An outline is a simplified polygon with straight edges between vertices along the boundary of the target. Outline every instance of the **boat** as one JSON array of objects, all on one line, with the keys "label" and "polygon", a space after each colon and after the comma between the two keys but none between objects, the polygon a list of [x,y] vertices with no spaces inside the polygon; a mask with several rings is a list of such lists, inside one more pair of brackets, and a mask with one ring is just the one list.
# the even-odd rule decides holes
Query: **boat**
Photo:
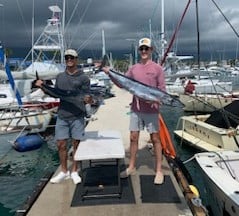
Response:
[{"label": "boat", "polygon": [[[59,100],[58,98],[54,98],[47,95],[40,89],[37,89],[28,94],[23,97],[21,97],[21,100],[24,106],[24,108],[33,108],[37,109],[38,108],[47,109],[59,106]],[[18,107],[18,103],[15,95],[9,84],[0,84],[0,110],[7,109],[15,107]]]},{"label": "boat", "polygon": [[16,105],[12,106],[7,106],[0,111],[0,134],[13,133],[19,132],[19,134],[26,133],[35,133],[44,132],[47,128],[52,119],[53,113],[56,111],[57,107],[56,105],[54,108],[48,109],[44,109],[40,106],[33,106],[33,104],[29,105],[24,105],[22,99],[16,86],[9,66],[7,62],[3,47],[0,45],[0,62],[2,62],[4,66],[5,72],[8,77],[9,81],[9,88],[11,87],[14,93],[12,97],[14,97]]},{"label": "boat", "polygon": [[187,93],[181,94],[179,94],[179,99],[184,105],[184,111],[191,112],[210,113],[227,105],[231,103],[232,101],[237,100],[239,95],[237,91],[232,93],[228,93],[206,94],[194,94],[196,93],[191,94]]},{"label": "boat", "polygon": [[198,77],[188,75],[184,74],[181,74],[175,81],[171,82],[168,81],[166,84],[166,91],[170,94],[176,95],[183,94],[185,93],[185,89],[189,81],[193,84],[195,88],[194,93],[197,94],[203,94],[208,93],[212,94],[230,92],[232,91],[232,82],[230,81],[225,82],[217,79],[211,79],[210,76]]},{"label": "boat", "polygon": [[235,216],[239,215],[239,151],[233,151],[227,150],[229,151],[209,152],[204,152],[195,154],[195,159],[201,170],[206,189],[206,197],[208,197],[208,203],[211,208],[211,212],[216,216]]},{"label": "boat", "polygon": [[239,140],[238,124],[239,108],[239,101],[237,100],[231,103],[223,108],[215,111],[210,114],[198,115],[181,116],[178,121],[176,128],[174,131],[175,136],[179,138],[186,143],[195,148],[205,151],[235,150],[238,150],[239,146],[238,144]]}]

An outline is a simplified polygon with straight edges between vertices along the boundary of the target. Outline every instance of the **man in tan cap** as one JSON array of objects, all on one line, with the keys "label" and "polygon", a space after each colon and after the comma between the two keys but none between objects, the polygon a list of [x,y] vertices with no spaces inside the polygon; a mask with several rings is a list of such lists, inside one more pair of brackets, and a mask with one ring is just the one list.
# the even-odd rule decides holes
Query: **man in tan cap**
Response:
[{"label": "man in tan cap", "polygon": [[[78,173],[78,166],[77,162],[73,158],[73,163],[71,169],[71,173],[68,169],[67,164],[67,140],[71,138],[71,142],[73,147],[73,157],[76,150],[85,133],[85,115],[86,117],[85,102],[87,102],[83,100],[78,102],[77,106],[73,103],[61,100],[58,110],[55,131],[55,137],[57,144],[59,156],[60,160],[61,170],[56,176],[50,179],[50,183],[59,183],[64,180],[71,178],[75,184],[81,183],[81,178]],[[55,88],[61,89],[61,90],[90,92],[90,80],[88,76],[84,74],[83,70],[77,68],[78,56],[76,50],[72,49],[67,49],[64,54],[65,58],[66,67],[65,72],[60,73],[56,78]],[[44,85],[42,80],[37,80],[35,85],[41,87],[44,92]]]},{"label": "man in tan cap", "polygon": [[[134,95],[131,105],[130,126],[129,125],[130,133],[130,158],[129,165],[127,169],[121,173],[121,179],[129,176],[135,174],[136,170],[136,156],[138,149],[138,143],[139,139],[140,131],[146,128],[150,135],[150,137],[154,146],[155,156],[155,169],[156,173],[154,181],[155,184],[162,184],[164,180],[164,176],[162,172],[162,149],[160,141],[159,132],[159,123],[158,119],[159,111],[159,104],[155,102],[147,101],[137,97]],[[138,50],[140,55],[140,62],[134,65],[126,72],[126,76],[145,84],[154,87],[158,88],[165,91],[165,84],[164,73],[162,67],[158,64],[152,61],[151,57],[153,50],[150,38],[143,38],[139,40],[139,46]],[[109,68],[103,67],[102,69],[107,73],[109,72]],[[117,82],[112,79],[113,82]]]}]

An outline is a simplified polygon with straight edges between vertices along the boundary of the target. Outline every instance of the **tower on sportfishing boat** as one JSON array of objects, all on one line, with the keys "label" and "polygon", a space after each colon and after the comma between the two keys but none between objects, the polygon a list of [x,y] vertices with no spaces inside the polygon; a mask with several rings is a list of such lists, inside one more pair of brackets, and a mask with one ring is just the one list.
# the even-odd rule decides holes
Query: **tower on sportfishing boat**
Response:
[{"label": "tower on sportfishing boat", "polygon": [[47,20],[47,24],[43,32],[38,39],[32,48],[34,52],[38,52],[38,57],[40,57],[43,52],[50,51],[54,53],[55,57],[60,53],[61,57],[61,63],[63,63],[63,57],[62,59],[64,48],[63,32],[61,22],[61,14],[62,10],[56,5],[54,6],[49,6],[49,8],[52,12],[52,17]]},{"label": "tower on sportfishing boat", "polygon": [[32,48],[26,57],[24,61],[25,61],[29,58],[30,54],[34,55],[32,61],[49,61],[49,60],[53,62],[63,63],[64,59],[64,39],[64,28],[62,24],[64,17],[64,13],[62,16],[62,11],[59,6],[55,5],[54,6],[50,6],[48,7],[51,12],[52,12],[52,16],[48,19],[47,18],[47,23],[43,31],[39,37],[33,45]]}]

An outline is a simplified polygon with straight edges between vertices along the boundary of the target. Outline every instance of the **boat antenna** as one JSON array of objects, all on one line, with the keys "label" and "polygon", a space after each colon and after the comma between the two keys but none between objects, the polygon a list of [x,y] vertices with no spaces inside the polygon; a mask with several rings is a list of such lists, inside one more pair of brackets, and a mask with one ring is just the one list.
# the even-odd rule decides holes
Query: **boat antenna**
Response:
[{"label": "boat antenna", "polygon": [[66,8],[66,4],[65,0],[63,0],[63,4],[62,17],[62,36],[61,34],[62,40],[62,45],[61,43],[62,47],[60,51],[61,53],[61,64],[65,63],[64,62],[64,54],[65,44],[66,46],[65,41],[65,18]]},{"label": "boat antenna", "polygon": [[[35,0],[33,0],[32,9],[32,47],[34,46],[34,39],[35,25],[35,17],[34,19],[35,13]],[[31,52],[31,56],[32,64],[33,68],[32,66],[32,71],[34,71],[34,63],[33,65],[34,60],[34,51],[32,48]]]},{"label": "boat antenna", "polygon": [[[200,35],[199,31],[200,33],[199,28],[199,15],[198,11],[199,13],[198,4],[198,0],[196,0],[196,19],[197,35],[197,53],[198,59],[197,57],[198,63],[198,72],[200,69],[200,63],[201,59],[200,52]],[[199,73],[199,77],[200,79],[200,75]]]},{"label": "boat antenna", "polygon": [[167,56],[172,47],[174,41],[181,25],[187,10],[188,10],[188,8],[191,2],[191,0],[188,0],[188,2],[181,18],[177,26],[171,39],[168,47],[166,51],[167,52],[165,52],[160,64],[163,65],[165,62]]}]

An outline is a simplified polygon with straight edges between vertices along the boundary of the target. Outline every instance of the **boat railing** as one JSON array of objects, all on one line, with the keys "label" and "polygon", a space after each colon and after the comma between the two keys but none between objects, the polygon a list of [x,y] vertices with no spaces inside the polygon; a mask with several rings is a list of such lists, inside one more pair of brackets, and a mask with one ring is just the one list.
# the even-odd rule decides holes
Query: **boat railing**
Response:
[{"label": "boat railing", "polygon": [[220,153],[216,152],[211,152],[213,153],[219,157],[220,161],[215,162],[217,163],[220,168],[221,165],[221,169],[222,167],[223,169],[222,164],[224,164],[226,169],[227,169],[229,173],[232,177],[234,179],[236,179],[236,175],[233,173],[233,169],[230,167],[230,163],[228,163],[228,160],[225,160]]},{"label": "boat railing", "polygon": [[[48,113],[53,114],[53,113],[56,109],[56,107],[45,110],[43,109],[29,109],[22,107],[16,108],[18,107],[9,107],[11,108],[7,109],[1,111],[0,120],[1,131],[4,132],[8,132],[23,131],[27,130],[30,131],[34,129],[39,129],[39,130],[44,126],[41,120],[40,119],[42,115],[47,115]],[[32,119],[34,119],[33,123]]]}]

